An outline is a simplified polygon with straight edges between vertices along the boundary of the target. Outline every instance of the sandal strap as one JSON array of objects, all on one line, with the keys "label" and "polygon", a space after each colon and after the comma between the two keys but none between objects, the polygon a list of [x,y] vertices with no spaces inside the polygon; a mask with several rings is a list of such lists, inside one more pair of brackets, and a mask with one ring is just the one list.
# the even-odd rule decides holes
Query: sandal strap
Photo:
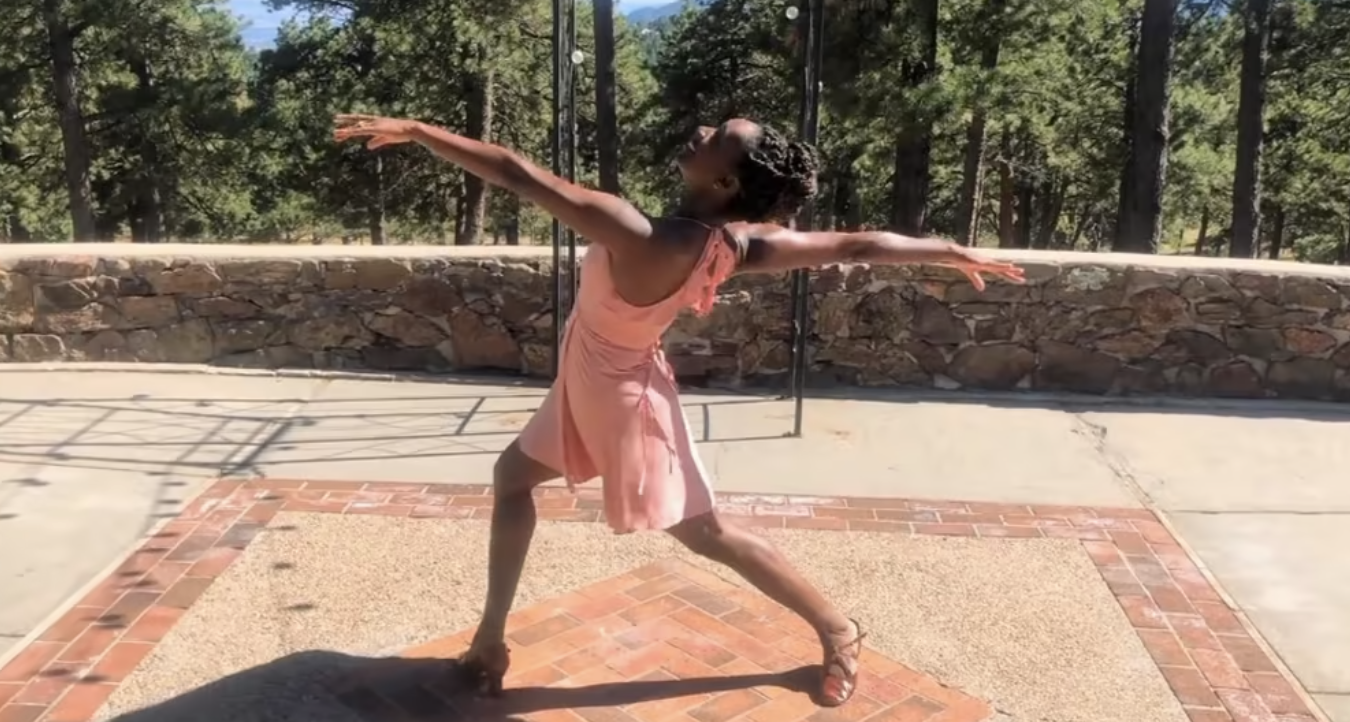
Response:
[{"label": "sandal strap", "polygon": [[[854,620],[850,620],[858,630],[858,634],[851,640],[845,643],[832,646],[826,662],[825,669],[827,676],[839,677],[849,686],[853,686],[856,682],[856,677],[861,660],[862,644],[869,634],[863,631],[860,624]],[[847,664],[845,653],[856,650],[851,657],[853,664],[852,670]],[[834,674],[835,670],[838,670],[838,674]]]}]

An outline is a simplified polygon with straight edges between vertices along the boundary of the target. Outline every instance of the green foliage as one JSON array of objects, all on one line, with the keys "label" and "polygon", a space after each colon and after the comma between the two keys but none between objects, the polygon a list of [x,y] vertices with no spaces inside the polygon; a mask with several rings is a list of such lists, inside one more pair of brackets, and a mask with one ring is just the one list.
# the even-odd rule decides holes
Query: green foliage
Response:
[{"label": "green foliage", "polygon": [[[296,242],[327,240],[450,243],[473,215],[474,193],[461,172],[406,147],[375,153],[331,142],[331,115],[351,110],[414,117],[503,143],[547,166],[550,134],[551,2],[535,0],[273,0],[301,12],[268,50],[250,51],[222,0],[44,0],[0,20],[0,239],[62,242],[72,235],[67,163],[50,43],[53,28],[68,30],[78,63],[74,71],[91,205],[101,239]],[[983,120],[976,212],[981,241],[1087,249],[1110,244],[1124,159],[1124,103],[1132,78],[1131,39],[1141,0],[940,0],[936,73],[915,73],[924,60],[920,1],[828,0],[821,143],[827,162],[822,182],[822,219],[836,225],[883,226],[891,220],[897,135],[931,120],[927,225],[934,234],[954,235],[973,121]],[[792,131],[798,122],[799,33],[782,0],[687,2],[683,13],[641,24],[615,23],[620,162],[625,193],[646,209],[659,212],[678,192],[670,155],[694,125],[745,115]],[[1275,233],[1269,219],[1282,214],[1283,247],[1299,260],[1330,262],[1342,258],[1350,231],[1350,104],[1350,4],[1335,0],[1276,0],[1268,68],[1263,193],[1267,238]],[[1242,3],[1184,0],[1179,3],[1170,111],[1170,155],[1163,198],[1164,250],[1190,253],[1203,218],[1212,249],[1225,237],[1232,202]],[[576,78],[579,181],[593,184],[597,176],[591,5],[578,3],[578,43],[585,56]],[[547,240],[548,219],[501,193],[488,193],[482,210],[485,240]],[[1016,232],[998,228],[1000,217],[1018,224]]]}]

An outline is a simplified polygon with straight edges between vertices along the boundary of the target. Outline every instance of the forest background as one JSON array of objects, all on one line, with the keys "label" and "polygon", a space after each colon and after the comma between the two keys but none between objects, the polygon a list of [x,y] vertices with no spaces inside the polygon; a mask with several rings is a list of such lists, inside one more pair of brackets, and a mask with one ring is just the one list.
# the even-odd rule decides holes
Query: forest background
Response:
[{"label": "forest background", "polygon": [[[1350,43],[1350,0],[827,0],[820,141],[825,163],[815,225],[934,234],[988,246],[1272,257],[1350,264]],[[267,9],[291,16],[270,39],[249,28],[233,3],[186,0],[36,0],[0,20],[0,242],[130,241],[163,242],[513,244],[549,241],[548,218],[415,148],[372,152],[331,142],[331,115],[351,111],[413,117],[511,147],[547,166],[551,139],[552,3],[546,0],[273,0]],[[793,131],[797,125],[801,20],[790,19],[785,0],[719,0],[616,9],[610,0],[578,2],[577,173],[580,182],[624,194],[650,213],[666,209],[677,191],[671,156],[695,125],[744,115]]]}]

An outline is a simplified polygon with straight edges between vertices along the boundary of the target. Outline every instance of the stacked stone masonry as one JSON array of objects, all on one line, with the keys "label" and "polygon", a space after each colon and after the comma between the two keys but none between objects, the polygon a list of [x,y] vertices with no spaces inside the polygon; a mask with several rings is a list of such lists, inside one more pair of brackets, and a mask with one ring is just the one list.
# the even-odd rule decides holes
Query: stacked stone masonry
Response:
[{"label": "stacked stone masonry", "polygon": [[[1026,286],[994,283],[982,294],[947,269],[844,266],[813,272],[810,283],[809,384],[1070,391],[1094,394],[1155,394],[1350,400],[1350,269],[1285,263],[1022,251],[1008,257],[1027,267]],[[193,363],[243,367],[351,369],[391,371],[502,371],[547,377],[552,349],[551,250],[544,248],[329,248],[182,246],[9,246],[0,251],[0,360],[16,362],[88,361]],[[666,335],[666,350],[684,381],[717,385],[780,384],[789,366],[789,285],[783,276],[744,276],[723,286],[715,310],[705,319],[687,315]]]}]

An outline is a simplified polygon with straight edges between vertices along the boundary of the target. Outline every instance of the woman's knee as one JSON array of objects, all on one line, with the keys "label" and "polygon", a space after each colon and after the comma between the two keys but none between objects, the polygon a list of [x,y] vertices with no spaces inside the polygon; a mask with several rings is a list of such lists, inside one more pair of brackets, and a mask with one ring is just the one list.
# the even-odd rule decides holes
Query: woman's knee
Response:
[{"label": "woman's knee", "polygon": [[559,476],[557,472],[527,455],[519,447],[518,442],[513,442],[498,456],[493,469],[493,487],[494,495],[499,498],[531,493],[535,487]]},{"label": "woman's knee", "polygon": [[691,552],[712,560],[724,563],[737,553],[735,549],[737,537],[746,535],[742,531],[728,524],[714,513],[709,513],[686,519],[667,531]]}]

